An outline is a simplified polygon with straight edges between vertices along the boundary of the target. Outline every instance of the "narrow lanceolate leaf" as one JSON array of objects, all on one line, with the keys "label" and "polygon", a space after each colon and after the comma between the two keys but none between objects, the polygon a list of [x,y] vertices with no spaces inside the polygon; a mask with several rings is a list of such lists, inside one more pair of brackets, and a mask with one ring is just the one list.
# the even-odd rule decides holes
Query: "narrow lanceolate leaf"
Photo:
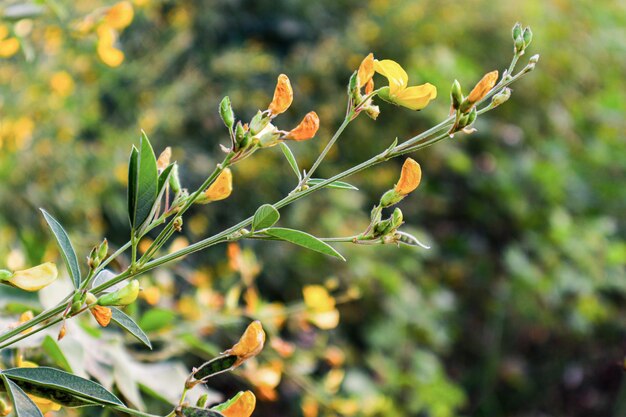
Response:
[{"label": "narrow lanceolate leaf", "polygon": [[280,216],[278,210],[269,204],[265,204],[258,208],[254,215],[252,225],[252,230],[258,230],[267,228],[272,226],[279,220]]},{"label": "narrow lanceolate leaf", "polygon": [[271,228],[265,231],[265,233],[270,236],[322,253],[331,256],[338,258],[345,261],[344,257],[332,247],[314,236],[304,232],[296,230],[284,228]]},{"label": "narrow lanceolate leaf", "polygon": [[224,417],[224,415],[217,411],[192,407],[182,407],[182,415],[186,417]]},{"label": "narrow lanceolate leaf", "polygon": [[[358,188],[348,183],[340,181],[334,181],[325,186],[329,188],[341,189],[354,190],[358,191]],[[310,186],[314,186],[325,181],[327,181],[326,179],[312,178],[308,180],[308,185]]]},{"label": "narrow lanceolate leaf", "polygon": [[41,346],[48,356],[57,365],[61,367],[68,372],[72,372],[72,369],[65,355],[60,348],[56,340],[49,335],[47,335],[44,339]]},{"label": "narrow lanceolate leaf", "polygon": [[27,395],[22,389],[4,375],[0,374],[5,386],[7,393],[8,393],[15,412],[16,417],[44,417],[37,406]]},{"label": "narrow lanceolate leaf", "polygon": [[53,233],[56,239],[71,278],[76,289],[80,286],[81,278],[80,270],[77,257],[68,235],[58,221],[43,209],[40,209],[46,221]]},{"label": "narrow lanceolate leaf", "polygon": [[145,133],[142,133],[139,150],[133,149],[129,165],[129,214],[131,226],[137,230],[148,219],[157,196],[158,178],[157,160],[152,147]]},{"label": "narrow lanceolate leaf", "polygon": [[295,173],[299,180],[301,180],[301,174],[296,160],[295,157],[289,147],[284,142],[280,142],[280,146],[283,153],[289,164]]},{"label": "narrow lanceolate leaf", "polygon": [[231,370],[238,358],[236,355],[227,355],[218,357],[210,361],[205,363],[201,366],[193,373],[193,377],[197,380],[201,380],[218,374],[227,371]]},{"label": "narrow lanceolate leaf", "polygon": [[112,315],[112,320],[118,325],[127,331],[137,339],[149,348],[152,349],[152,345],[148,337],[134,320],[130,317],[117,308],[111,307]]},{"label": "narrow lanceolate leaf", "polygon": [[75,406],[94,404],[109,405],[124,405],[117,397],[105,389],[104,387],[97,383],[54,368],[44,367],[36,368],[14,368],[3,371],[3,374],[18,385],[25,391],[36,395],[42,397],[50,399],[62,405]]}]

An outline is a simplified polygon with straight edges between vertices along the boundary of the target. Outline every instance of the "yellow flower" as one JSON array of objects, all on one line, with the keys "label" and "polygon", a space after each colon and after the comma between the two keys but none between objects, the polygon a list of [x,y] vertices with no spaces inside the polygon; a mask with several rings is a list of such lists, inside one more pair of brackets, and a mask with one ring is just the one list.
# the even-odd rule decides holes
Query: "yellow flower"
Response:
[{"label": "yellow flower", "polygon": [[53,92],[58,95],[62,97],[66,97],[70,95],[74,90],[75,85],[73,79],[66,71],[61,71],[56,73],[51,77],[50,82],[50,86]]},{"label": "yellow flower", "polygon": [[311,111],[305,116],[298,126],[287,133],[284,139],[289,139],[297,141],[301,141],[313,138],[318,130],[319,128],[319,118],[315,111]]},{"label": "yellow flower", "polygon": [[327,330],[335,328],[339,322],[339,312],[335,307],[336,304],[335,300],[328,292],[325,288],[319,285],[311,285],[303,288],[303,294],[304,302],[308,310],[307,319],[319,328]]},{"label": "yellow flower", "polygon": [[290,82],[289,78],[284,74],[280,74],[278,78],[274,93],[273,99],[268,108],[272,116],[275,116],[282,113],[287,110],[290,106],[293,100],[293,91]]},{"label": "yellow flower", "polygon": [[248,326],[238,342],[231,348],[224,352],[225,354],[239,356],[236,362],[233,366],[238,366],[246,360],[259,354],[263,348],[266,336],[261,324],[259,320],[254,321]]},{"label": "yellow flower", "polygon": [[107,327],[110,322],[112,316],[112,312],[110,308],[102,306],[96,305],[92,307],[91,306],[90,311],[97,322],[103,327]]},{"label": "yellow flower", "polygon": [[499,74],[497,70],[485,74],[483,77],[470,92],[467,98],[467,100],[470,106],[484,98],[489,91],[494,87],[498,79]]},{"label": "yellow flower", "polygon": [[19,49],[19,42],[17,38],[13,37],[6,38],[9,34],[9,28],[5,25],[0,25],[0,58],[7,58],[13,56]]},{"label": "yellow flower", "polygon": [[101,60],[107,65],[111,67],[117,67],[124,61],[124,53],[120,50],[114,47],[114,44],[117,38],[117,32],[111,27],[107,25],[100,25],[97,31],[98,39],[97,53]]},{"label": "yellow flower", "polygon": [[404,163],[402,169],[399,181],[395,186],[394,189],[397,193],[404,196],[410,193],[416,189],[419,185],[421,180],[421,167],[416,161],[411,158],[407,158]]},{"label": "yellow flower", "polygon": [[[359,88],[366,86],[372,81],[373,76],[375,72],[374,67],[374,58],[372,52],[364,58],[359,67],[357,74],[358,80],[358,84]],[[373,81],[371,85],[373,89]]]},{"label": "yellow flower", "polygon": [[204,198],[199,202],[206,203],[213,201],[217,201],[225,199],[231,195],[232,191],[232,173],[230,169],[226,167],[220,174],[216,180],[207,189],[204,193]]},{"label": "yellow flower", "polygon": [[238,395],[230,405],[226,408],[220,411],[223,416],[228,417],[250,417],[255,409],[256,403],[256,398],[254,394],[250,391],[246,391]]},{"label": "yellow flower", "polygon": [[388,91],[382,90],[379,95],[383,99],[392,103],[414,110],[420,110],[427,106],[429,102],[437,96],[437,92],[436,87],[429,83],[416,86],[407,87],[408,81],[408,76],[405,70],[397,63],[391,60],[374,60],[374,70],[388,79],[389,83]]},{"label": "yellow flower", "polygon": [[121,30],[128,26],[132,22],[134,15],[133,7],[131,3],[127,1],[123,1],[114,5],[108,10],[106,14],[105,19],[106,24],[115,29]]},{"label": "yellow flower", "polygon": [[17,288],[27,291],[37,291],[53,282],[58,277],[58,272],[55,264],[51,262],[48,262],[32,268],[11,273],[10,271],[0,270],[0,281]]}]

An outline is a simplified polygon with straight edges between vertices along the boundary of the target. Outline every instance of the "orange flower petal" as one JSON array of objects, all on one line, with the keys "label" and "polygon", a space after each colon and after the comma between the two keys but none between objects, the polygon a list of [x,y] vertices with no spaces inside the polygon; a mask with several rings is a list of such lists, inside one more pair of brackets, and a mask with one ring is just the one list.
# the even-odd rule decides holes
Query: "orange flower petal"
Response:
[{"label": "orange flower petal", "polygon": [[239,365],[244,361],[259,354],[263,348],[266,336],[261,324],[260,321],[256,320],[249,325],[240,339],[232,348],[227,350],[225,354],[238,356],[238,360],[235,366]]},{"label": "orange flower petal", "polygon": [[205,191],[204,196],[209,201],[217,201],[225,199],[231,195],[232,191],[232,173],[230,169],[226,167],[222,172],[209,188]]},{"label": "orange flower petal", "polygon": [[415,190],[419,186],[421,179],[421,167],[416,161],[411,158],[407,158],[403,165],[399,181],[395,186],[395,190],[398,194],[402,195],[406,195]]},{"label": "orange flower petal", "polygon": [[371,81],[374,74],[374,62],[373,53],[369,53],[363,60],[360,65],[357,73],[359,89],[365,86]]},{"label": "orange flower petal", "polygon": [[111,322],[112,312],[110,308],[97,305],[90,308],[91,313],[95,319],[102,327],[106,327]]},{"label": "orange flower petal", "polygon": [[477,102],[484,98],[487,93],[494,87],[498,79],[499,75],[498,71],[496,70],[486,74],[476,85],[469,94],[467,98],[468,102],[472,104]]},{"label": "orange flower petal", "polygon": [[319,128],[319,118],[315,111],[311,111],[305,116],[298,126],[290,131],[285,137],[285,139],[289,139],[297,141],[301,141],[313,138],[318,130]]},{"label": "orange flower petal", "polygon": [[132,21],[134,16],[134,12],[132,4],[128,1],[123,1],[114,5],[108,10],[106,14],[105,19],[106,24],[113,28],[120,30],[126,28]]},{"label": "orange flower petal", "polygon": [[225,417],[250,417],[255,409],[256,403],[256,398],[251,391],[245,391],[231,404],[227,408],[220,411]]},{"label": "orange flower petal", "polygon": [[282,113],[287,110],[290,106],[293,100],[293,91],[290,82],[289,78],[284,74],[280,74],[278,78],[276,87],[274,93],[273,99],[268,108],[269,110],[274,116]]}]

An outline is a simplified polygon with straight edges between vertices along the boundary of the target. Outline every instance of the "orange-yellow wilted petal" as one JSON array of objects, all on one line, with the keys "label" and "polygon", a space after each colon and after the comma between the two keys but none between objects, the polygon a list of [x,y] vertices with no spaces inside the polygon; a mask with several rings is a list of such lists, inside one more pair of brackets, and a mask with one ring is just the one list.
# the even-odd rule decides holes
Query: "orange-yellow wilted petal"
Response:
[{"label": "orange-yellow wilted petal", "polygon": [[124,54],[122,51],[111,46],[99,45],[97,49],[98,55],[104,64],[114,68],[120,66],[124,59]]},{"label": "orange-yellow wilted petal", "polygon": [[499,75],[498,71],[494,70],[486,74],[476,85],[469,94],[467,98],[467,101],[472,104],[477,102],[484,98],[487,93],[494,87],[498,79]]},{"label": "orange-yellow wilted petal", "polygon": [[372,53],[369,53],[363,60],[360,65],[358,69],[357,75],[358,79],[358,85],[360,89],[365,86],[371,81],[374,74],[374,58]]},{"label": "orange-yellow wilted petal", "polygon": [[313,311],[320,312],[326,312],[335,308],[335,300],[328,292],[325,287],[318,285],[311,285],[303,287],[303,294],[304,302],[307,308]]},{"label": "orange-yellow wilted petal", "polygon": [[96,305],[92,307],[91,306],[90,311],[95,319],[102,327],[106,327],[110,323],[112,315],[112,310],[107,307]]},{"label": "orange-yellow wilted petal", "polygon": [[402,167],[400,178],[398,182],[394,188],[397,193],[401,195],[406,195],[415,190],[419,186],[421,179],[421,167],[416,161],[411,158],[407,158],[404,163]]},{"label": "orange-yellow wilted petal", "polygon": [[232,348],[225,351],[225,354],[238,356],[238,360],[234,366],[237,366],[246,360],[259,354],[263,348],[266,336],[261,324],[260,321],[256,320],[251,323],[246,329],[240,339]]},{"label": "orange-yellow wilted petal", "polygon": [[408,83],[408,76],[405,70],[396,62],[392,60],[374,60],[374,67],[375,71],[387,78],[389,82],[389,91],[390,95],[394,95],[399,91],[405,89]]},{"label": "orange-yellow wilted petal", "polygon": [[301,141],[313,138],[318,130],[319,128],[319,118],[315,111],[311,111],[305,116],[298,126],[293,129],[286,134],[285,139],[289,139],[297,141]]},{"label": "orange-yellow wilted petal", "polygon": [[284,74],[280,74],[278,78],[274,93],[273,99],[268,108],[272,115],[275,116],[282,113],[287,110],[290,106],[293,100],[293,92],[289,78]]},{"label": "orange-yellow wilted petal", "polygon": [[400,91],[394,96],[389,95],[393,101],[399,105],[406,107],[412,110],[420,110],[427,106],[432,99],[436,98],[437,94],[437,90],[436,87],[429,83],[418,86],[414,86],[408,87]]},{"label": "orange-yellow wilted petal", "polygon": [[223,416],[227,417],[250,417],[255,409],[256,403],[256,398],[254,394],[250,391],[246,391],[236,397],[233,402],[229,404],[226,408],[220,411]]},{"label": "orange-yellow wilted petal", "polygon": [[232,174],[231,169],[227,168],[222,171],[218,177],[209,188],[205,191],[204,196],[208,201],[207,202],[213,201],[217,201],[225,199],[231,195],[232,191]]},{"label": "orange-yellow wilted petal", "polygon": [[128,1],[122,1],[112,6],[107,12],[105,16],[105,21],[107,25],[115,29],[121,30],[127,27],[132,21],[134,16],[134,12],[132,4]]},{"label": "orange-yellow wilted petal", "polygon": [[168,145],[160,155],[157,161],[157,168],[161,171],[163,171],[170,163],[172,153],[171,149]]}]

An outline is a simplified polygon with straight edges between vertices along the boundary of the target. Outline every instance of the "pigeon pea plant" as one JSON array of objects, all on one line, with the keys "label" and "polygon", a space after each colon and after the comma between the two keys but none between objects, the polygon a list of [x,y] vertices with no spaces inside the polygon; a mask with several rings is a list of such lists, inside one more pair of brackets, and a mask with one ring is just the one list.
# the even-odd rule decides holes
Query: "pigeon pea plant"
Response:
[{"label": "pigeon pea plant", "polygon": [[[509,67],[500,77],[498,71],[488,72],[466,96],[457,80],[453,82],[450,93],[450,114],[438,124],[414,137],[401,141],[395,140],[379,154],[330,178],[313,178],[317,169],[349,123],[363,113],[376,120],[380,108],[373,101],[378,99],[413,110],[422,110],[438,93],[432,84],[409,86],[407,73],[398,63],[386,59],[378,60],[370,53],[350,78],[347,91],[348,98],[345,118],[308,171],[301,171],[287,143],[312,139],[320,126],[316,112],[309,112],[299,125],[290,130],[281,130],[274,124],[276,117],[288,109],[294,98],[289,78],[284,74],[279,75],[273,99],[266,110],[260,111],[247,123],[236,119],[228,96],[222,100],[219,111],[230,138],[229,146],[222,146],[225,156],[199,188],[191,193],[182,186],[177,163],[171,161],[171,150],[167,147],[157,158],[147,136],[143,134],[137,147],[131,149],[128,172],[128,212],[130,224],[130,239],[111,254],[106,238],[88,254],[85,274],[68,236],[59,222],[43,209],[43,215],[57,241],[74,288],[58,305],[37,315],[24,313],[17,324],[0,334],[0,347],[4,359],[14,362],[15,368],[0,370],[1,385],[6,393],[0,403],[0,413],[6,415],[12,410],[20,417],[42,416],[43,412],[68,407],[98,406],[137,416],[153,416],[144,412],[127,407],[113,394],[97,383],[63,371],[26,361],[16,342],[59,324],[58,340],[62,339],[67,331],[66,322],[89,311],[101,327],[106,327],[112,322],[151,348],[149,339],[139,326],[120,309],[136,301],[140,288],[137,277],[160,266],[176,261],[189,254],[223,243],[251,239],[284,241],[344,260],[342,256],[329,242],[373,245],[391,244],[427,247],[402,229],[403,219],[401,209],[395,208],[388,218],[383,218],[383,210],[392,207],[417,188],[421,179],[420,165],[410,157],[404,161],[398,182],[384,194],[371,212],[371,221],[366,230],[349,237],[318,238],[302,231],[276,226],[282,208],[323,188],[355,189],[343,179],[358,172],[394,158],[412,153],[459,133],[471,134],[477,118],[507,101],[511,95],[510,85],[535,68],[539,55],[533,56],[521,70],[515,72],[516,64],[532,40],[532,31],[517,24],[513,27],[514,55]],[[218,233],[170,253],[162,254],[162,248],[175,233],[182,230],[184,216],[192,205],[213,203],[228,197],[232,191],[232,174],[229,168],[260,150],[278,145],[297,177],[297,183],[291,192],[280,201],[260,206],[252,216]],[[219,405],[209,405],[205,396],[192,405],[185,401],[187,392],[218,374],[233,370],[262,350],[265,340],[265,333],[259,321],[252,321],[237,344],[216,358],[192,370],[186,381],[181,399],[167,416],[248,416],[254,411],[256,399],[252,392],[246,391]],[[26,270],[16,271],[0,270],[0,282],[26,291],[37,291],[54,281],[58,274],[55,264],[49,262]],[[112,272],[106,267],[126,251],[130,251],[130,264],[124,271]],[[147,249],[140,255],[138,248],[140,240],[149,234],[156,235]],[[377,73],[387,79],[388,84],[375,89],[373,76]]]}]

